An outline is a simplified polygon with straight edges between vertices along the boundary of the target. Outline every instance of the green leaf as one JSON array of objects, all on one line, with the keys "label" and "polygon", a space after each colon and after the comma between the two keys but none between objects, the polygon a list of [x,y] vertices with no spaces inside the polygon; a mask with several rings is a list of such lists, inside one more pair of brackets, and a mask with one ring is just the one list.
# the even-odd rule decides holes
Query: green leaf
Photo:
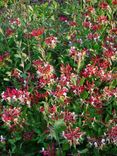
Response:
[{"label": "green leaf", "polygon": [[82,94],[80,95],[82,99],[87,99],[89,95],[90,94],[86,91],[82,92],[84,93],[80,93]]},{"label": "green leaf", "polygon": [[54,129],[56,132],[60,132],[64,131],[66,127],[63,119],[59,119],[61,120],[57,120],[54,125]]},{"label": "green leaf", "polygon": [[29,63],[25,66],[25,71],[28,71],[31,67],[31,62]]},{"label": "green leaf", "polygon": [[80,81],[80,85],[83,85],[85,81],[85,80],[84,76]]},{"label": "green leaf", "polygon": [[25,79],[27,78],[27,76],[24,72],[22,75],[21,73],[21,77]]},{"label": "green leaf", "polygon": [[70,147],[69,143],[63,143],[62,147],[63,151],[67,151]]},{"label": "green leaf", "polygon": [[78,150],[78,151],[80,154],[84,154],[88,152],[88,149],[86,148],[82,150]]}]

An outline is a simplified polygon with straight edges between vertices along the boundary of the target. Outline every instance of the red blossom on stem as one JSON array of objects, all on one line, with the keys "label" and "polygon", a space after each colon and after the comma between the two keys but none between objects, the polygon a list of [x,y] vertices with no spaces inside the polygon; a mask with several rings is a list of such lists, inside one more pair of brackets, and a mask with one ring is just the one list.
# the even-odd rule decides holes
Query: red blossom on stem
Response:
[{"label": "red blossom on stem", "polygon": [[49,36],[51,37],[47,37],[45,40],[45,42],[49,47],[54,48],[55,48],[55,47],[57,43],[57,37],[53,36]]},{"label": "red blossom on stem", "polygon": [[15,31],[13,29],[9,28],[7,28],[5,34],[6,32],[6,36],[11,36]]},{"label": "red blossom on stem", "polygon": [[109,138],[115,143],[117,143],[117,126],[115,126],[111,128],[108,133]]},{"label": "red blossom on stem", "polygon": [[101,2],[99,5],[100,8],[103,9],[108,9],[109,6],[107,2]]},{"label": "red blossom on stem", "polygon": [[79,140],[84,133],[80,131],[80,128],[74,128],[76,129],[71,129],[67,131],[63,132],[63,135],[66,140],[67,138],[67,140],[72,142],[73,143],[77,144],[78,143],[77,140]]},{"label": "red blossom on stem", "polygon": [[42,35],[44,32],[44,28],[40,28],[36,29],[33,29],[31,33],[32,36],[36,37]]},{"label": "red blossom on stem", "polygon": [[112,4],[115,5],[117,5],[117,0],[112,0]]},{"label": "red blossom on stem", "polygon": [[21,112],[20,108],[13,107],[15,108],[5,108],[2,115],[2,119],[6,124],[10,126],[11,124],[12,121],[15,125],[16,124],[21,113]]}]

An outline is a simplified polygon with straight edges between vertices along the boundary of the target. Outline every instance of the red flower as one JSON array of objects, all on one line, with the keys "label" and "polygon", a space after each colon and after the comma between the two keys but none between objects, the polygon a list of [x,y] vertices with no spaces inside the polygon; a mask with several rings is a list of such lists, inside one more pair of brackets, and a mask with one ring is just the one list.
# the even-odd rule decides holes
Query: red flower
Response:
[{"label": "red flower", "polygon": [[68,64],[65,66],[62,64],[60,69],[61,73],[69,77],[71,73],[72,69],[72,67]]},{"label": "red flower", "polygon": [[4,109],[4,111],[2,115],[2,120],[6,123],[14,122],[17,121],[18,116],[19,118],[20,112],[20,108],[19,108],[13,107],[15,108],[10,108]]},{"label": "red flower", "polygon": [[39,36],[43,34],[44,32],[44,28],[38,28],[40,29],[36,29],[32,30],[31,35],[35,37],[35,36]]},{"label": "red flower", "polygon": [[89,33],[87,37],[89,40],[93,40],[94,39],[95,40],[99,38],[99,35],[96,33],[92,34],[94,33]]},{"label": "red flower", "polygon": [[87,9],[89,13],[92,13],[96,10],[91,6],[89,6]]},{"label": "red flower", "polygon": [[82,76],[86,77],[90,77],[94,75],[96,76],[96,75],[98,71],[98,67],[90,64],[88,64],[84,70],[83,69]]},{"label": "red flower", "polygon": [[7,28],[6,30],[6,34],[7,36],[11,36],[14,32],[14,30],[10,28]]},{"label": "red flower", "polygon": [[87,91],[88,90],[89,92],[93,92],[95,86],[94,82],[89,82],[87,79],[85,87]]},{"label": "red flower", "polygon": [[64,87],[62,88],[60,88],[59,85],[56,89],[56,91],[52,93],[54,96],[59,98],[63,96],[66,97],[68,90],[68,89]]},{"label": "red flower", "polygon": [[102,103],[100,99],[100,95],[95,95],[97,96],[91,96],[89,100],[87,100],[88,102],[96,108],[102,108]]},{"label": "red flower", "polygon": [[51,113],[55,113],[57,109],[55,105],[54,105],[50,107],[49,107],[48,111]]},{"label": "red flower", "polygon": [[73,85],[72,87],[71,85],[71,88],[73,92],[74,93],[78,95],[80,95],[84,90],[84,86],[77,86]]},{"label": "red flower", "polygon": [[117,0],[112,0],[112,4],[115,5],[117,5]]},{"label": "red flower", "polygon": [[11,24],[15,24],[19,26],[21,24],[19,18],[15,18],[17,19],[11,19],[10,22]]},{"label": "red flower", "polygon": [[4,100],[10,102],[15,102],[19,101],[21,104],[25,104],[26,103],[30,108],[30,101],[31,103],[30,99],[31,101],[30,94],[28,91],[22,90],[24,91],[15,89],[7,88],[5,92],[3,92],[1,96],[2,96],[2,100]]},{"label": "red flower", "polygon": [[77,23],[73,21],[70,21],[69,24],[71,26],[77,26]]},{"label": "red flower", "polygon": [[93,25],[92,24],[91,29],[95,31],[100,30],[101,26],[98,24],[94,24],[96,25]]},{"label": "red flower", "polygon": [[117,34],[117,28],[114,28],[110,30],[111,32]]},{"label": "red flower", "polygon": [[3,56],[0,56],[0,62],[4,61],[3,60]]},{"label": "red flower", "polygon": [[39,112],[44,112],[45,110],[45,109],[42,105],[39,110],[41,111]]},{"label": "red flower", "polygon": [[103,9],[108,9],[109,6],[108,3],[104,2],[101,2],[99,5],[100,8]]},{"label": "red flower", "polygon": [[88,34],[87,38],[90,40],[94,39],[93,38],[93,34],[91,33],[89,34]]},{"label": "red flower", "polygon": [[98,22],[102,23],[106,23],[107,21],[107,16],[102,16],[104,15],[98,17]]},{"label": "red flower", "polygon": [[68,20],[69,19],[65,16],[63,15],[62,14],[59,18],[60,21],[67,22]]},{"label": "red flower", "polygon": [[91,22],[87,21],[84,21],[83,24],[84,27],[89,28],[91,27]]},{"label": "red flower", "polygon": [[64,111],[66,112],[62,112],[64,119],[65,122],[72,122],[72,123],[76,121],[76,114],[73,112],[72,112]]},{"label": "red flower", "polygon": [[14,68],[11,74],[13,77],[19,78],[20,77],[20,73],[16,67],[15,70]]},{"label": "red flower", "polygon": [[55,48],[57,42],[57,38],[53,36],[49,36],[51,37],[47,37],[45,40],[45,42],[49,47],[54,48]]},{"label": "red flower", "polygon": [[80,138],[84,133],[80,131],[80,128],[76,128],[74,129],[69,130],[71,131],[65,132],[63,134],[64,138],[70,141],[72,141],[72,143],[76,143],[77,145],[77,141],[76,140]]},{"label": "red flower", "polygon": [[110,139],[115,143],[117,143],[117,126],[113,126],[115,127],[112,127],[108,134]]},{"label": "red flower", "polygon": [[107,49],[109,50],[104,51],[104,56],[108,57],[106,58],[110,58],[114,55],[114,51],[112,50],[111,50]]}]

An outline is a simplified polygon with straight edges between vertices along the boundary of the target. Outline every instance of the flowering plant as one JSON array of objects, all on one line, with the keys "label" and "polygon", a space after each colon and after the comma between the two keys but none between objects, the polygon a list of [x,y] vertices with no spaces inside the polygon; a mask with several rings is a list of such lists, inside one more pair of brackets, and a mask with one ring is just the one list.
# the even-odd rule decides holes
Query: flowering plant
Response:
[{"label": "flowering plant", "polygon": [[62,3],[57,2],[53,0],[41,4],[37,1],[30,3],[22,1],[2,4],[3,12],[0,12],[0,45],[0,103],[0,124],[1,128],[0,133],[0,154],[18,156],[24,155],[31,156],[39,155],[46,156],[63,156],[76,155],[80,156],[91,155],[99,156],[104,155],[111,155],[116,156],[117,150],[117,69],[116,63],[117,53],[117,43],[116,39],[117,31],[115,19],[116,17],[116,0],[99,1],[95,0],[87,0],[82,2],[75,0],[68,0]]}]

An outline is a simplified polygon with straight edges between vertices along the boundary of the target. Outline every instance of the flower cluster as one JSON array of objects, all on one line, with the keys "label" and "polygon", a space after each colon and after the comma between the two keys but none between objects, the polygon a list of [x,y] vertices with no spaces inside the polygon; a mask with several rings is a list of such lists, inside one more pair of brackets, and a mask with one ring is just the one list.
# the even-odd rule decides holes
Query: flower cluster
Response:
[{"label": "flower cluster", "polygon": [[4,121],[6,125],[7,124],[9,126],[16,125],[18,123],[18,119],[21,113],[21,110],[19,106],[19,108],[13,107],[15,108],[5,108],[3,111],[2,117],[3,123]]},{"label": "flower cluster", "polygon": [[53,66],[48,63],[44,62],[40,60],[35,60],[33,63],[36,68],[37,72],[37,77],[39,78],[39,82],[38,83],[39,87],[41,87],[41,88],[48,84],[49,85],[53,83],[55,77],[54,70]]},{"label": "flower cluster", "polygon": [[63,132],[63,135],[65,139],[69,140],[71,144],[78,144],[78,140],[80,139],[83,134],[83,132],[81,132],[79,128],[74,128],[76,129],[72,129],[66,132]]},{"label": "flower cluster", "polygon": [[54,48],[55,48],[55,47],[57,43],[57,37],[51,36],[49,38],[48,36],[45,40],[45,42],[49,47]]},{"label": "flower cluster", "polygon": [[2,100],[4,100],[10,103],[18,102],[22,104],[26,104],[30,107],[31,100],[30,95],[31,94],[27,91],[23,90],[24,91],[15,89],[7,88],[6,91],[1,94],[2,98]]},{"label": "flower cluster", "polygon": [[117,126],[115,126],[110,129],[112,130],[110,130],[108,135],[111,140],[116,144],[117,142]]}]

